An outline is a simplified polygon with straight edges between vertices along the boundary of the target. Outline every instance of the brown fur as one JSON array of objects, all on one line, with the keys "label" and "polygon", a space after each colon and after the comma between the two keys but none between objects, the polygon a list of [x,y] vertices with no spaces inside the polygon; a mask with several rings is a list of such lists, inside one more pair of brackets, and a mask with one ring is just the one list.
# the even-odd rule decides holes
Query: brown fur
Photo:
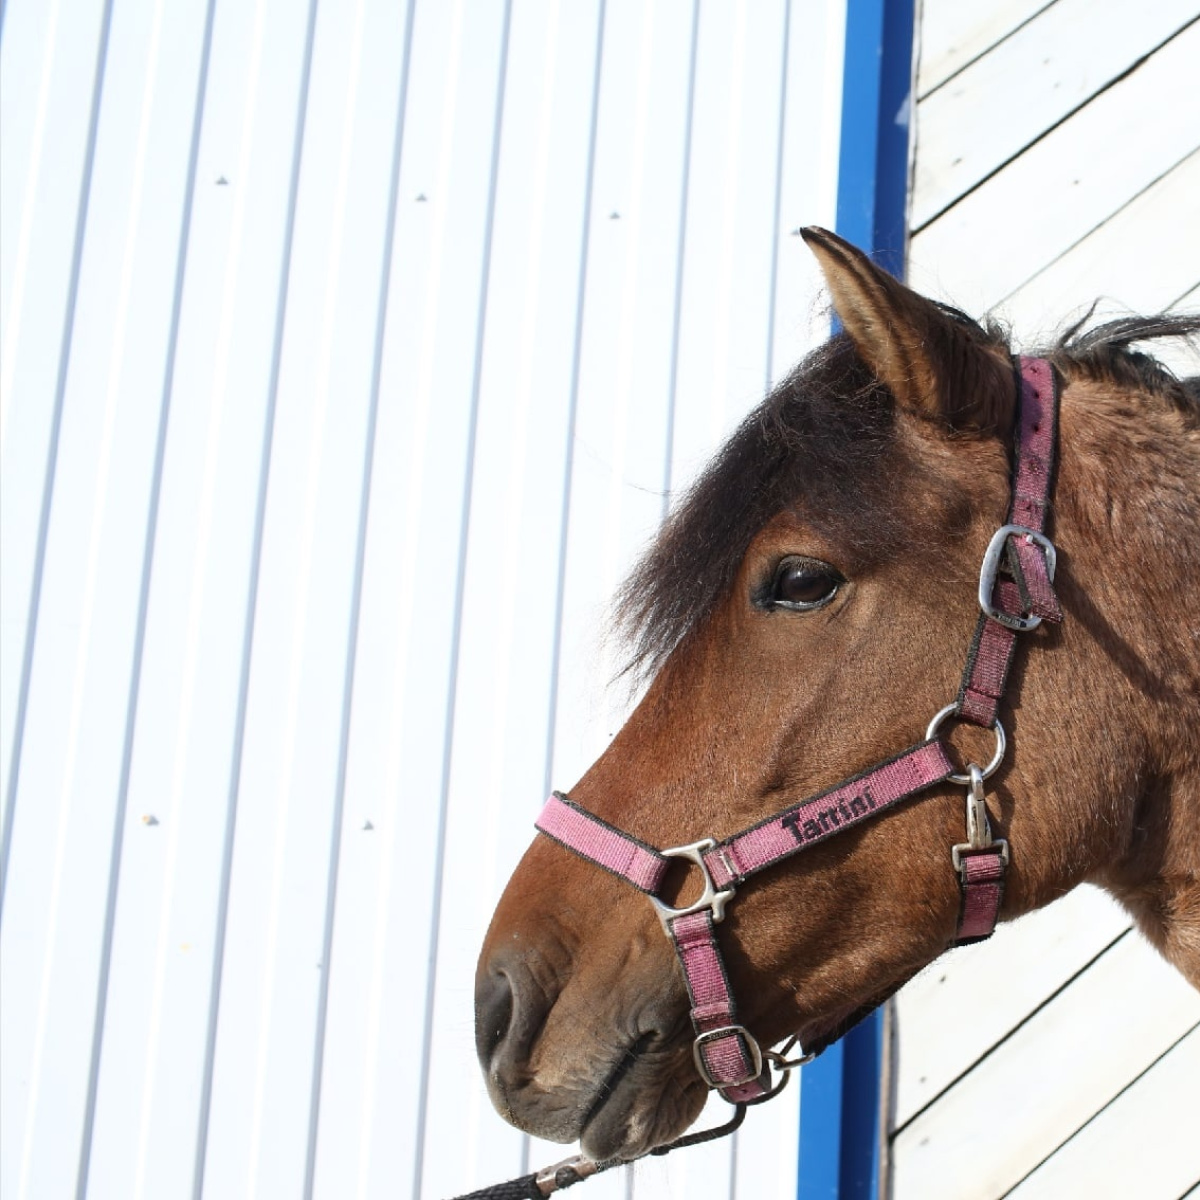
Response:
[{"label": "brown fur", "polygon": [[[624,593],[624,616],[639,644],[635,661],[657,672],[631,719],[570,794],[593,813],[658,847],[730,834],[915,742],[932,714],[954,697],[977,611],[974,593],[981,553],[1007,512],[1014,394],[1007,348],[991,333],[906,290],[833,234],[810,229],[805,235],[821,263],[848,335],[806,365],[755,413],[682,506]],[[1200,576],[1200,411],[1189,389],[1123,348],[1121,333],[1062,346],[1050,356],[1062,380],[1061,457],[1051,531],[1060,553],[1057,586],[1067,620],[1025,636],[1002,712],[1011,750],[988,795],[994,827],[1014,848],[1003,918],[1045,905],[1086,879],[1111,889],[1162,953],[1200,988],[1200,622],[1194,600]],[[686,993],[669,944],[644,896],[545,839],[536,840],[508,886],[479,959],[477,1035],[491,1094],[505,1117],[545,1138],[580,1139],[594,1157],[633,1157],[679,1133],[699,1112],[705,1092],[692,1067]],[[743,1021],[765,1045],[795,1031],[812,1043],[947,949],[959,903],[948,847],[962,838],[963,792],[949,784],[754,878],[741,888],[719,933]],[[794,553],[832,564],[847,581],[829,606],[809,613],[768,610],[755,602],[776,561]],[[951,740],[966,760],[990,752],[989,734],[958,730]]]}]

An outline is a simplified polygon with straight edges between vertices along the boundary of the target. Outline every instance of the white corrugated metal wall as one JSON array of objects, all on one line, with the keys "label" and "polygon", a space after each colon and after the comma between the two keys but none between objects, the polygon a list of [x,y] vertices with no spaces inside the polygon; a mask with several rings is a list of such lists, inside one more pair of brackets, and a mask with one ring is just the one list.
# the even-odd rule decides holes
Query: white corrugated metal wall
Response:
[{"label": "white corrugated metal wall", "polygon": [[[1200,92],[1194,82],[1200,54],[1200,9],[1195,0],[1164,0],[1134,8],[1120,0],[925,0],[921,28],[909,282],[977,315],[990,310],[1011,323],[1019,341],[1032,349],[1099,297],[1101,313],[1195,310],[1200,302]],[[991,942],[956,952],[929,968],[897,997],[891,1154],[895,1200],[1064,1200],[1176,1200],[1200,1195],[1200,997],[1130,927],[1129,916],[1104,894],[1085,885],[1054,906],[1000,930]],[[1180,372],[1200,373],[1197,353],[1176,345],[1169,357]]]},{"label": "white corrugated metal wall", "polygon": [[[0,11],[0,389],[3,468],[0,771],[4,777],[0,1189],[6,1197],[444,1196],[558,1157],[559,1148],[528,1144],[489,1110],[472,1056],[473,959],[491,908],[551,779],[568,786],[613,729],[625,699],[604,689],[613,661],[596,639],[608,595],[677,487],[773,379],[826,330],[811,261],[791,229],[834,220],[844,14],[842,0],[511,0],[10,0]],[[794,1188],[796,1089],[727,1143],[588,1184],[591,1197],[680,1195],[703,1178],[707,1194],[790,1196]]]}]

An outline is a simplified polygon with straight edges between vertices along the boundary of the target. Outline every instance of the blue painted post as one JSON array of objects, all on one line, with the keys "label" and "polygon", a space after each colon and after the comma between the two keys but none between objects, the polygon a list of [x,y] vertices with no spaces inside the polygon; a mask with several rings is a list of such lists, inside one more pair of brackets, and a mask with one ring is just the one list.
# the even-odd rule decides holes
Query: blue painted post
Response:
[{"label": "blue painted post", "polygon": [[830,1047],[815,1061],[801,1069],[801,1088],[797,1200],[839,1200],[844,1068],[846,1038]]},{"label": "blue painted post", "polygon": [[841,235],[864,249],[873,249],[876,220],[877,181],[880,137],[883,131],[881,117],[881,94],[886,0],[847,0],[842,111],[836,227]]},{"label": "blue painted post", "polygon": [[[913,0],[847,0],[843,101],[836,228],[839,234],[870,252],[875,260],[898,277],[903,277],[906,233],[914,10]],[[797,1200],[873,1200],[879,1193],[882,1101],[880,1091],[883,1044],[882,1012],[875,1012],[801,1072],[801,1092]]]},{"label": "blue painted post", "polygon": [[840,235],[872,253],[876,260],[898,277],[903,276],[906,229],[914,9],[912,0],[847,0],[845,55],[836,228]]}]

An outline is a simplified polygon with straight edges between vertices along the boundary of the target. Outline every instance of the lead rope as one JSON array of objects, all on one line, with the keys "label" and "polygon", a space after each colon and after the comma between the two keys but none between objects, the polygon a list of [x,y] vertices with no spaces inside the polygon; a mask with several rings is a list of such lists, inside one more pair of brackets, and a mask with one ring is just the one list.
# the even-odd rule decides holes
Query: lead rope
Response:
[{"label": "lead rope", "polygon": [[[610,1159],[598,1163],[580,1154],[531,1174],[462,1195],[454,1200],[539,1200],[616,1166],[627,1165],[640,1160]],[[733,1133],[743,1124],[748,1104],[736,1103],[733,1117],[726,1123],[708,1130],[685,1135],[672,1142],[649,1151],[647,1156],[664,1156],[674,1151],[710,1141]],[[786,1084],[790,1074],[785,1072],[781,1081],[768,1095],[776,1095]]]},{"label": "lead rope", "polygon": [[[615,1159],[596,1162],[580,1154],[533,1173],[456,1197],[453,1200],[540,1200],[544,1198],[613,1167],[639,1161]],[[676,1150],[683,1149],[730,1135],[743,1124],[749,1102],[733,1103],[734,1115],[725,1123],[707,1130],[684,1135],[671,1142],[648,1151],[643,1157],[662,1157]],[[797,1039],[791,1038],[780,1051],[768,1051],[764,1056],[782,1073],[779,1082],[752,1103],[761,1103],[778,1095],[788,1083],[793,1069],[803,1060],[787,1060],[786,1055]]]}]

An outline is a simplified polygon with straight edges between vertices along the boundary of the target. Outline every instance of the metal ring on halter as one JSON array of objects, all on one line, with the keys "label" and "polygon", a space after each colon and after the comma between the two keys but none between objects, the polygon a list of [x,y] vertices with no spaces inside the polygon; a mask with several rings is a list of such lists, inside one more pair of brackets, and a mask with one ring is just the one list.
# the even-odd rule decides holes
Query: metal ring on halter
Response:
[{"label": "metal ring on halter", "polygon": [[802,1046],[800,1055],[793,1059],[789,1059],[785,1056],[798,1042],[798,1035],[792,1035],[780,1050],[767,1050],[763,1052],[764,1059],[770,1061],[775,1068],[782,1072],[787,1072],[813,1061],[817,1056],[816,1052],[804,1052]]},{"label": "metal ring on halter", "polygon": [[[980,770],[983,781],[990,778],[999,767],[1006,753],[1006,735],[998,718],[993,720],[991,728],[996,737],[996,750],[988,765]],[[957,703],[951,703],[939,711],[930,722],[925,735],[927,742],[935,737],[941,725],[946,718],[957,713]],[[952,773],[948,777],[949,781],[962,786],[970,786],[972,780],[969,774]]]}]

